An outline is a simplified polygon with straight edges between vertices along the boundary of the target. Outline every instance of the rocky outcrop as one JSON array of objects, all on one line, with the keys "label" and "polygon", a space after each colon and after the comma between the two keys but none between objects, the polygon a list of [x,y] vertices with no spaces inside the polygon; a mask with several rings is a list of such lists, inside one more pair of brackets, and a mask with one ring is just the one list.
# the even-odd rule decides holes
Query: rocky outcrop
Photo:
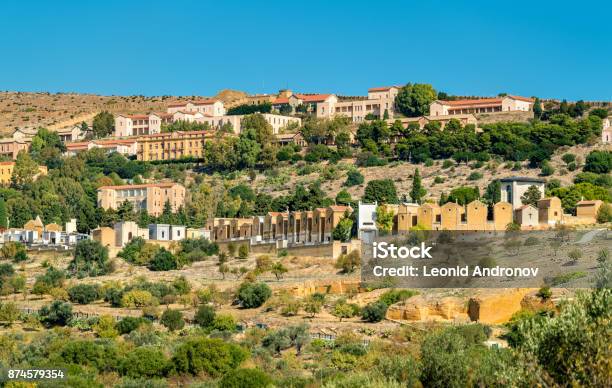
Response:
[{"label": "rocky outcrop", "polygon": [[421,321],[462,320],[467,320],[467,317],[464,300],[461,298],[455,297],[429,298],[419,295],[411,298],[403,302],[389,307],[386,317],[393,320]]},{"label": "rocky outcrop", "polygon": [[474,296],[469,299],[467,312],[471,321],[475,321],[487,324],[494,324],[507,322],[511,318],[513,314],[521,310],[523,300],[529,293],[533,292],[533,289],[525,288],[518,288],[514,289],[492,289],[480,291],[478,295]]},{"label": "rocky outcrop", "polygon": [[293,296],[300,297],[305,297],[314,293],[333,294],[354,294],[360,292],[360,284],[359,280],[338,280],[334,281],[307,281],[300,285],[294,286],[288,290]]}]

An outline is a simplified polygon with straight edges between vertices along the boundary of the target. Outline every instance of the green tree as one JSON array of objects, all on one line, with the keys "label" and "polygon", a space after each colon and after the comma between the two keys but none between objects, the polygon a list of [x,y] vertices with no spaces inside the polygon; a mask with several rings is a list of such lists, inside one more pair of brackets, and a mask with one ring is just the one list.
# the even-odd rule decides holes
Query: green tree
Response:
[{"label": "green tree", "polygon": [[345,216],[345,217],[340,220],[332,232],[332,236],[334,240],[341,241],[350,241],[353,224],[353,221],[349,218]]},{"label": "green tree", "polygon": [[93,119],[92,128],[93,135],[97,138],[102,138],[108,136],[112,134],[114,130],[114,118],[112,114],[106,111],[102,111],[96,115]]},{"label": "green tree", "polygon": [[90,303],[94,301],[100,297],[98,287],[94,285],[88,284],[78,284],[68,289],[68,294],[71,302],[85,305]]},{"label": "green tree", "polygon": [[0,197],[0,228],[8,228],[8,222],[9,222],[8,218],[8,214],[6,204],[4,200],[4,198]]},{"label": "green tree", "polygon": [[379,205],[376,209],[376,225],[381,234],[386,234],[391,233],[393,226],[393,219],[394,217],[393,212],[384,205]]},{"label": "green tree", "polygon": [[342,319],[350,318],[354,316],[355,316],[356,312],[354,307],[342,300],[340,300],[335,304],[333,309],[332,314],[333,315],[339,318],[340,322],[342,322]]},{"label": "green tree", "polygon": [[220,339],[214,339],[202,337],[194,337],[186,340],[176,348],[172,359],[172,363],[177,373],[188,373],[195,376],[205,373],[213,378],[217,378],[235,369],[247,358],[248,354],[244,349],[234,344],[226,343]]},{"label": "green tree", "polygon": [[349,253],[339,256],[335,263],[335,267],[339,269],[344,273],[353,273],[356,267],[360,266],[361,262],[361,257],[359,251],[354,250]]},{"label": "green tree", "polygon": [[82,240],[77,243],[72,261],[68,264],[68,270],[78,276],[99,276],[107,274],[112,271],[112,264],[109,260],[108,253],[108,248],[103,246],[98,241],[86,239],[88,240]]},{"label": "green tree", "polygon": [[354,202],[349,192],[343,189],[337,194],[335,199],[337,204],[340,205],[350,205]]},{"label": "green tree", "polygon": [[67,325],[72,318],[72,306],[70,303],[59,301],[53,301],[51,304],[43,306],[38,312],[40,319],[42,323],[48,326],[63,326]]},{"label": "green tree", "polygon": [[244,260],[248,259],[249,253],[249,249],[248,245],[244,244],[243,244],[239,246],[238,253],[238,258],[242,260]]},{"label": "green tree", "polygon": [[160,323],[171,331],[179,330],[183,328],[185,324],[182,313],[178,310],[166,309],[160,319]]},{"label": "green tree", "polygon": [[271,386],[272,380],[267,374],[260,370],[256,369],[237,369],[231,371],[222,377],[218,386],[226,388],[265,388]]},{"label": "green tree", "polygon": [[534,101],[533,109],[534,115],[534,117],[538,119],[542,116],[543,110],[542,106],[541,101],[540,99],[536,97]]},{"label": "green tree", "polygon": [[605,223],[612,222],[612,206],[608,203],[603,203],[598,210],[596,219],[598,223]]},{"label": "green tree", "polygon": [[354,169],[347,172],[347,178],[344,184],[344,186],[350,187],[353,186],[360,185],[364,183],[364,177],[358,170]]},{"label": "green tree", "polygon": [[379,204],[393,204],[398,202],[398,198],[396,189],[394,181],[390,179],[383,179],[381,180],[373,180],[369,181],[365,189],[364,194],[364,201],[372,203],[375,202]]},{"label": "green tree", "polygon": [[17,156],[11,179],[13,186],[17,189],[23,189],[27,185],[32,184],[35,176],[39,173],[39,169],[38,165],[30,156],[26,151],[20,151]]},{"label": "green tree", "polygon": [[412,188],[410,192],[410,197],[414,203],[421,203],[423,198],[427,192],[423,186],[421,180],[419,169],[415,169],[415,172],[413,176]]},{"label": "green tree", "polygon": [[584,171],[605,174],[609,173],[612,169],[612,151],[591,151],[587,156],[584,167]]},{"label": "green tree", "polygon": [[362,320],[369,322],[378,322],[382,321],[385,317],[388,306],[384,302],[378,301],[376,302],[370,303],[363,308],[362,312]]},{"label": "green tree", "polygon": [[430,84],[413,84],[409,83],[401,88],[398,93],[395,100],[395,105],[401,113],[409,117],[415,117],[429,114],[429,106],[437,97],[437,93]]},{"label": "green tree", "polygon": [[541,198],[542,194],[538,187],[534,185],[530,186],[529,186],[525,193],[521,196],[521,202],[525,205],[531,205],[535,207],[537,207],[537,203]]},{"label": "green tree", "polygon": [[497,203],[501,201],[501,184],[499,180],[495,179],[489,183],[486,189],[483,197],[488,204],[492,205]]},{"label": "green tree", "polygon": [[201,305],[198,309],[194,317],[195,322],[201,327],[206,328],[212,327],[216,315],[213,307],[206,305]]},{"label": "green tree", "polygon": [[269,287],[264,283],[254,283],[246,282],[242,283],[238,290],[237,294],[237,298],[241,305],[245,308],[255,308],[260,306],[268,299],[269,299],[272,293]]},{"label": "green tree", "polygon": [[273,264],[272,265],[270,271],[274,274],[278,281],[279,280],[280,280],[284,274],[288,272],[288,269],[279,261],[278,261]]}]

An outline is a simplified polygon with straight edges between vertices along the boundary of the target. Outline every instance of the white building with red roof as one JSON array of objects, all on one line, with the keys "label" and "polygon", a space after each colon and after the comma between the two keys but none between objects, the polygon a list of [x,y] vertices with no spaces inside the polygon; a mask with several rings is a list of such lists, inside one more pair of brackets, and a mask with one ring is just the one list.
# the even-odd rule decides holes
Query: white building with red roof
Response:
[{"label": "white building with red roof", "polygon": [[453,100],[436,100],[430,104],[430,116],[440,116],[464,114],[476,114],[502,112],[522,111],[529,112],[533,109],[534,100],[530,98],[510,95],[494,98],[469,99]]},{"label": "white building with red roof", "polygon": [[172,115],[165,113],[151,113],[147,114],[128,115],[122,114],[115,116],[115,137],[125,137],[160,133],[162,124],[169,123],[172,121]]},{"label": "white building with red roof", "polygon": [[317,110],[316,108],[317,117],[324,118],[331,118],[339,116],[344,116],[348,118],[353,122],[358,123],[365,121],[367,117],[376,117],[381,119],[386,117],[390,119],[394,118],[394,107],[395,99],[401,87],[397,86],[388,86],[382,87],[369,88],[367,97],[337,98],[333,100],[317,103]]}]

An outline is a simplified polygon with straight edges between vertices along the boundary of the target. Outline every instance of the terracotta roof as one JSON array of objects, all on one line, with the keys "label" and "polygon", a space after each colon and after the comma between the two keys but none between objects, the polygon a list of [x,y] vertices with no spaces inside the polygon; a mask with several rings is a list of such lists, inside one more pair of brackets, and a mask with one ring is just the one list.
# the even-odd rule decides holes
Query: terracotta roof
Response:
[{"label": "terracotta roof", "polygon": [[304,101],[311,102],[321,102],[327,99],[332,94],[296,94],[295,96],[300,99]]},{"label": "terracotta roof", "polygon": [[202,100],[194,101],[193,104],[196,105],[211,105],[217,102],[219,100],[209,99],[205,99],[207,100]]},{"label": "terracotta roof", "polygon": [[455,107],[458,106],[470,106],[495,105],[499,105],[503,102],[501,98],[483,98],[481,99],[474,99],[452,100],[439,100],[437,101],[443,105],[446,105]]},{"label": "terracotta roof", "polygon": [[517,100],[528,102],[534,102],[534,99],[525,97],[512,95],[510,95],[506,96]]},{"label": "terracotta roof", "polygon": [[289,139],[293,138],[299,134],[297,133],[287,133],[283,134],[277,134],[274,136],[278,139]]},{"label": "terracotta roof", "polygon": [[136,136],[138,138],[144,138],[167,137],[171,137],[176,134],[176,135],[180,136],[181,135],[204,135],[209,133],[209,131],[202,130],[200,131],[183,131],[167,132],[155,134],[152,134]]},{"label": "terracotta roof", "polygon": [[369,88],[368,91],[369,92],[386,91],[391,89],[392,88],[400,88],[402,87],[397,85],[393,85],[391,86],[377,87]]},{"label": "terracotta roof", "polygon": [[272,103],[273,105],[284,104],[288,104],[289,101],[288,98],[276,98]]},{"label": "terracotta roof", "polygon": [[352,209],[350,206],[338,205],[332,205],[329,207],[332,211],[341,212],[339,211],[343,212],[347,210]]},{"label": "terracotta roof", "polygon": [[0,165],[13,165],[16,163],[13,161],[2,161],[1,163],[0,161]]},{"label": "terracotta roof", "polygon": [[281,212],[268,212],[268,216],[269,215],[273,217],[275,217],[281,214]]},{"label": "terracotta roof", "polygon": [[98,188],[98,190],[105,189],[136,189],[140,188],[157,187],[164,188],[171,187],[175,185],[177,185],[177,183],[170,182],[166,182],[164,183],[145,184],[129,185],[120,185],[102,186]]}]

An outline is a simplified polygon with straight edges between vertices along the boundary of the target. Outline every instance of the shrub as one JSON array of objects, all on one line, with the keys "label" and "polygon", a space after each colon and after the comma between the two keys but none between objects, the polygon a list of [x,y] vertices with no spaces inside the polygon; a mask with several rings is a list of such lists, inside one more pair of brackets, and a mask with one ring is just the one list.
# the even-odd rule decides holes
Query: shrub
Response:
[{"label": "shrub", "polygon": [[59,354],[62,360],[67,363],[94,367],[100,371],[109,371],[117,368],[118,358],[118,353],[116,348],[113,343],[83,340],[69,341],[64,345]]},{"label": "shrub", "polygon": [[71,302],[85,305],[91,303],[99,298],[99,287],[95,285],[87,284],[78,284],[68,289],[68,295]]},{"label": "shrub", "polygon": [[172,286],[178,295],[184,295],[189,293],[191,289],[191,285],[188,281],[184,276],[180,276],[179,278],[176,278],[172,284]]},{"label": "shrub", "polygon": [[483,174],[479,172],[472,172],[468,177],[467,179],[470,181],[472,181],[479,180],[483,178]]},{"label": "shrub", "polygon": [[386,292],[380,296],[378,300],[384,303],[388,306],[404,300],[408,299],[413,296],[418,295],[418,292],[412,290],[404,289],[402,290],[391,290]]},{"label": "shrub", "polygon": [[98,241],[86,239],[78,242],[75,248],[73,259],[69,264],[68,270],[79,277],[90,276],[98,276],[110,273],[112,269],[112,264],[109,260],[108,253],[108,249],[100,244]]},{"label": "shrub", "polygon": [[539,289],[536,295],[537,296],[542,299],[545,300],[549,300],[552,296],[552,292],[550,288],[551,287],[546,286]]},{"label": "shrub", "polygon": [[245,244],[241,244],[238,250],[238,257],[239,259],[244,260],[248,259],[249,253],[249,247]]},{"label": "shrub", "polygon": [[195,338],[186,341],[177,347],[172,358],[172,362],[175,370],[179,373],[188,373],[194,375],[198,375],[203,372],[214,378],[219,377],[238,367],[242,361],[246,359],[248,354],[244,349],[234,344],[226,343],[220,339],[200,338]]},{"label": "shrub", "polygon": [[264,283],[256,283],[244,282],[240,287],[237,294],[237,298],[243,308],[253,308],[260,307],[265,301],[269,299],[272,293],[269,287]]},{"label": "shrub", "polygon": [[344,186],[350,187],[353,186],[360,185],[364,183],[364,176],[357,170],[351,170],[347,172],[347,178],[344,184]]},{"label": "shrub", "polygon": [[612,205],[611,205],[607,203],[603,203],[598,210],[597,215],[597,222],[600,223],[605,223],[612,222]]},{"label": "shrub", "polygon": [[217,330],[222,331],[232,332],[236,330],[236,324],[233,316],[226,314],[219,314],[215,316],[212,325],[213,329]]},{"label": "shrub", "polygon": [[54,301],[50,304],[42,307],[38,312],[41,322],[47,326],[63,326],[67,325],[72,318],[72,306],[70,303],[59,301]]},{"label": "shrub", "polygon": [[384,319],[388,306],[384,302],[378,301],[379,302],[374,302],[367,305],[362,309],[362,320],[369,322],[379,322]]},{"label": "shrub", "polygon": [[608,174],[612,169],[612,152],[608,151],[591,151],[588,155],[585,162],[584,171],[589,172],[599,173],[603,173]]},{"label": "shrub", "polygon": [[214,309],[210,306],[205,305],[201,305],[198,309],[195,315],[194,319],[197,324],[203,328],[207,328],[212,326],[215,319],[215,313]]},{"label": "shrub", "polygon": [[170,252],[164,248],[160,248],[150,262],[148,268],[153,271],[165,271],[174,270],[178,268],[178,262],[175,256]]},{"label": "shrub", "polygon": [[567,153],[563,155],[562,155],[561,159],[567,164],[569,164],[573,162],[575,162],[576,158],[575,154]]},{"label": "shrub", "polygon": [[467,354],[467,345],[464,339],[456,332],[449,330],[439,332],[428,335],[425,339],[421,347],[421,354],[422,366],[421,381],[424,386],[443,387],[462,387],[468,385],[468,366],[469,358]]},{"label": "shrub", "polygon": [[272,382],[271,378],[265,373],[257,369],[235,369],[224,375],[220,382],[219,386],[225,388],[264,388],[270,386]]},{"label": "shrub", "polygon": [[455,164],[452,160],[448,159],[447,159],[443,161],[442,168],[445,169],[449,168],[454,166]]},{"label": "shrub", "polygon": [[185,324],[182,313],[178,310],[166,309],[160,318],[160,323],[171,331],[179,330],[183,328]]},{"label": "shrub", "polygon": [[124,293],[121,299],[121,306],[124,307],[129,308],[150,306],[154,306],[158,304],[158,301],[150,292],[142,290],[132,290]]},{"label": "shrub", "polygon": [[163,377],[166,373],[168,369],[168,361],[167,359],[161,350],[153,347],[145,346],[143,347],[138,347],[127,354],[120,364],[119,370],[122,375],[133,377],[145,377],[149,378],[158,377]]},{"label": "shrub", "polygon": [[116,328],[115,319],[108,315],[101,315],[98,320],[94,327],[94,331],[99,337],[104,338],[115,338],[120,334]]},{"label": "shrub", "polygon": [[546,161],[542,163],[541,171],[541,175],[544,176],[549,176],[553,174],[555,170],[552,166],[548,161]]},{"label": "shrub", "polygon": [[116,325],[117,331],[118,329],[119,334],[128,334],[135,330],[143,324],[147,322],[144,318],[140,317],[129,317],[129,316],[121,319]]},{"label": "shrub", "polygon": [[445,181],[443,177],[437,176],[434,179],[434,184],[440,184],[445,182],[443,181]]}]

